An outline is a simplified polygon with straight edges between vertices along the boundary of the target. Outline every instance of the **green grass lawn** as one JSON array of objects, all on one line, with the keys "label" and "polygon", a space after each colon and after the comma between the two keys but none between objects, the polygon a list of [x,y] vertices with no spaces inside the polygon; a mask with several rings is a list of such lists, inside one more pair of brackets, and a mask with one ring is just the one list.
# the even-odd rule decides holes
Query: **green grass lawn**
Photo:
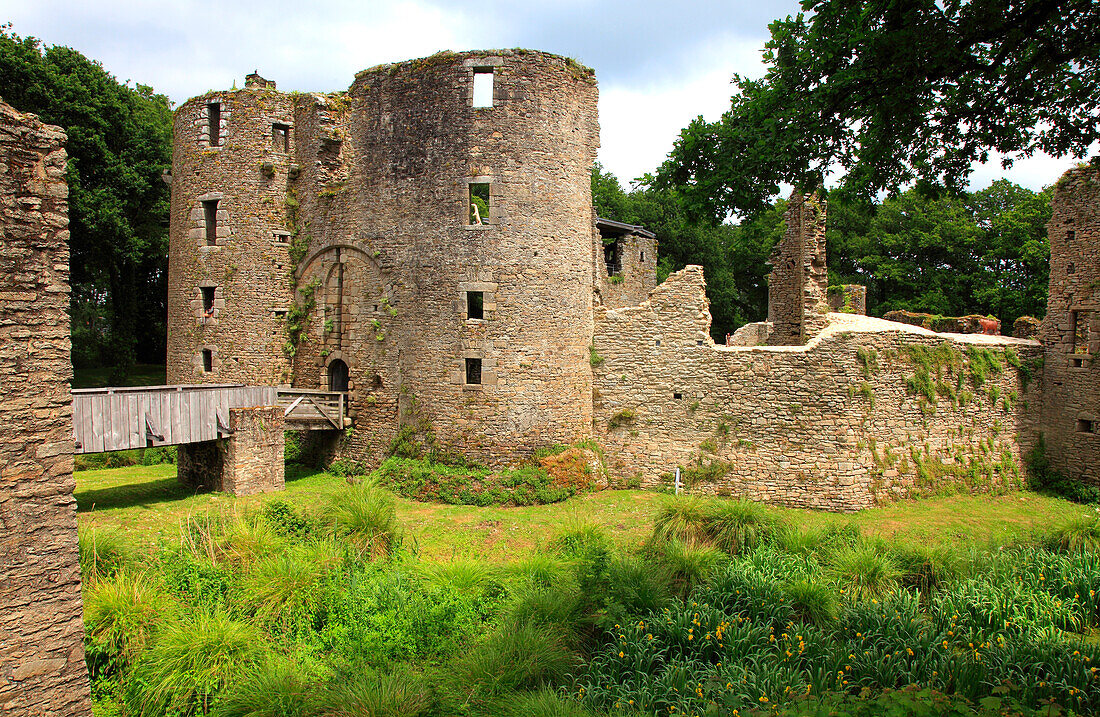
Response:
[{"label": "green grass lawn", "polygon": [[[426,559],[437,560],[464,557],[503,563],[530,555],[570,524],[587,521],[605,527],[622,547],[641,544],[652,528],[652,518],[664,497],[656,493],[628,490],[609,490],[578,496],[558,504],[521,507],[485,507],[424,503],[397,498],[397,517],[403,529],[405,545]],[[191,516],[246,511],[276,498],[302,508],[317,509],[345,485],[345,479],[324,473],[289,469],[285,492],[237,498],[225,493],[194,493],[176,482],[174,465],[158,465],[82,471],[76,472],[79,524],[113,528],[126,534],[132,542],[150,545],[160,540],[179,541],[181,525]],[[1000,542],[1041,527],[1053,525],[1094,509],[1028,491],[998,496],[952,496],[903,502],[850,515],[780,508],[774,509],[791,523],[817,528],[831,521],[854,521],[865,534],[918,542]]]},{"label": "green grass lawn", "polygon": [[84,368],[74,369],[74,377],[72,383],[72,388],[76,389],[105,387],[109,385],[134,386],[161,385],[166,384],[166,367],[162,365],[136,364],[122,382],[110,383],[109,379],[112,371],[112,367]]}]

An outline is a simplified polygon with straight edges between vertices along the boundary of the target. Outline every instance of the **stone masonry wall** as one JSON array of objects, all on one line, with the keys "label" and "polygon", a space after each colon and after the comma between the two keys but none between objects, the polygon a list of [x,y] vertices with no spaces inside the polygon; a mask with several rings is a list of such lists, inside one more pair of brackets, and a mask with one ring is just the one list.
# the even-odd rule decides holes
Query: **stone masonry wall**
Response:
[{"label": "stone masonry wall", "polygon": [[602,306],[610,309],[639,304],[647,298],[648,294],[656,285],[657,246],[655,237],[637,233],[627,233],[614,240],[618,246],[621,269],[614,277],[609,274],[604,251],[604,244],[597,231],[596,235],[595,274],[598,281],[597,288]]},{"label": "stone masonry wall", "polygon": [[[594,369],[595,435],[605,448],[612,476],[627,485],[655,487],[670,481],[674,469],[681,466],[692,492],[738,495],[786,505],[843,511],[856,510],[895,497],[940,491],[960,483],[964,490],[979,491],[1021,482],[1021,453],[1035,443],[1040,395],[1039,382],[1010,364],[1026,366],[1041,353],[1037,342],[987,336],[951,336],[862,316],[830,314],[831,325],[805,347],[718,347],[709,340],[710,316],[700,267],[690,266],[662,283],[643,305],[599,313],[593,346],[605,362]],[[980,368],[987,359],[1001,366],[1000,371]]]},{"label": "stone masonry wall", "polygon": [[773,269],[768,278],[768,321],[774,329],[768,338],[768,345],[803,345],[818,334],[828,324],[827,279],[825,234],[826,202],[816,194],[804,195],[792,193],[784,218],[786,225],[784,236],[776,246],[770,259]]},{"label": "stone masonry wall", "polygon": [[227,443],[221,489],[238,496],[282,490],[284,486],[284,424],[283,409],[276,406],[236,409],[230,410],[230,427],[232,434]]},{"label": "stone masonry wall", "polygon": [[65,136],[58,127],[49,126],[0,102],[0,394],[4,399],[0,406],[0,713],[28,717],[90,715],[89,682],[85,666],[72,454],[73,450],[71,421],[67,201]]},{"label": "stone masonry wall", "polygon": [[1068,171],[1056,184],[1052,200],[1053,213],[1046,230],[1051,249],[1050,276],[1047,311],[1041,327],[1041,339],[1045,348],[1043,409],[1042,424],[1048,456],[1054,469],[1070,477],[1100,486],[1100,168],[1083,166]]}]

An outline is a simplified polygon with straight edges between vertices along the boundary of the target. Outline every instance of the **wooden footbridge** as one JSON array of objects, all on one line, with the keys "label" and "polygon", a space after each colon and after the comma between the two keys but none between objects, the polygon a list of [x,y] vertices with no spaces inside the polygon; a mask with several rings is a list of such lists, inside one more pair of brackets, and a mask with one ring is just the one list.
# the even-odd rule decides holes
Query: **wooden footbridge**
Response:
[{"label": "wooden footbridge", "polygon": [[180,445],[214,440],[231,435],[229,417],[231,409],[276,406],[283,407],[287,430],[343,430],[346,419],[346,394],[339,392],[247,386],[242,384],[207,384],[87,389],[73,389],[73,433],[76,454],[91,453],[168,445]]}]

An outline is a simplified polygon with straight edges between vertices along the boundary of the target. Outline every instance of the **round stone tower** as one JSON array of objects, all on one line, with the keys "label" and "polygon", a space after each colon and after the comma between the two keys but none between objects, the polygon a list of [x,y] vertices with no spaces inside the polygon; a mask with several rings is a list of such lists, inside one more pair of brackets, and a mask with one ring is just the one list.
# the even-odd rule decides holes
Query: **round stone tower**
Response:
[{"label": "round stone tower", "polygon": [[286,222],[288,176],[291,172],[294,139],[292,104],[288,96],[275,92],[274,84],[252,74],[245,89],[210,93],[186,102],[175,113],[170,227],[167,366],[169,383],[240,382],[256,385],[272,385],[289,380],[289,364],[284,352],[284,318],[291,303],[290,276]]}]

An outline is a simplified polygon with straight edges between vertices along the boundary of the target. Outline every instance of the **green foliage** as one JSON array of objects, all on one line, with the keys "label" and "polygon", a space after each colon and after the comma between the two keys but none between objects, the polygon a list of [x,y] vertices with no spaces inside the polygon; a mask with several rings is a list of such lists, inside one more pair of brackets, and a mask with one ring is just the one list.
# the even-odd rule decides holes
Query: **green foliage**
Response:
[{"label": "green foliage", "polygon": [[604,363],[605,359],[597,353],[597,352],[593,344],[589,348],[589,354],[590,366],[594,368],[598,367]]},{"label": "green foliage", "polygon": [[876,545],[868,543],[863,543],[838,550],[831,556],[831,569],[834,577],[840,585],[843,593],[856,600],[881,598],[896,588],[900,573],[889,554]]},{"label": "green foliage", "polygon": [[238,678],[233,680],[224,697],[218,702],[213,714],[217,717],[315,717],[317,713],[315,709],[314,700],[310,699],[314,689],[312,682],[298,665],[287,659],[269,657]]},{"label": "green foliage", "polygon": [[535,689],[560,682],[565,675],[576,666],[577,660],[567,647],[561,633],[551,626],[528,623],[523,623],[493,633],[472,651],[455,662],[448,680],[453,690],[463,696],[464,700],[472,704],[483,704],[490,699],[510,692]]},{"label": "green foliage", "polygon": [[310,282],[297,288],[296,294],[297,300],[289,309],[287,313],[284,329],[287,339],[284,345],[284,352],[290,359],[296,355],[300,345],[305,339],[309,321],[316,304],[315,292],[320,285],[320,279],[314,277]]},{"label": "green foliage", "polygon": [[1100,488],[1066,477],[1053,469],[1047,456],[1044,436],[1040,434],[1036,444],[1025,458],[1029,485],[1032,489],[1047,491],[1078,503],[1093,505],[1100,504]]},{"label": "green foliage", "polygon": [[633,423],[637,412],[633,409],[621,409],[612,415],[608,422],[608,429],[613,429]]},{"label": "green foliage", "polygon": [[422,458],[405,458],[393,457],[386,460],[371,475],[371,479],[391,489],[401,496],[418,500],[435,500],[457,505],[533,505],[559,502],[576,494],[579,487],[575,485],[557,485],[544,469],[529,465],[516,468],[490,469],[472,465],[449,465]]},{"label": "green foliage", "polygon": [[67,134],[69,213],[73,357],[78,366],[112,366],[112,380],[119,381],[137,359],[145,363],[163,363],[166,349],[167,245],[169,189],[160,176],[171,167],[172,114],[170,101],[147,85],[120,83],[100,65],[73,49],[60,46],[45,47],[36,38],[19,38],[8,25],[0,27],[0,97],[20,111],[36,113],[46,123],[60,125]]},{"label": "green foliage", "polygon": [[81,526],[78,531],[79,557],[82,576],[86,579],[93,579],[97,577],[110,577],[123,570],[132,559],[132,551],[125,538],[118,532],[110,529]]},{"label": "green foliage", "polygon": [[[148,645],[170,607],[167,595],[151,580],[143,574],[120,570],[111,577],[94,583],[87,591],[84,598],[84,623],[89,645],[89,661],[94,674],[102,670],[108,671],[114,666],[130,663]],[[106,664],[97,659],[100,655],[105,658]]]},{"label": "green foliage", "polygon": [[318,709],[312,713],[320,717],[417,717],[427,712],[432,705],[432,697],[422,681],[418,676],[401,672],[389,674],[368,671],[354,672],[330,683],[317,697]]}]

